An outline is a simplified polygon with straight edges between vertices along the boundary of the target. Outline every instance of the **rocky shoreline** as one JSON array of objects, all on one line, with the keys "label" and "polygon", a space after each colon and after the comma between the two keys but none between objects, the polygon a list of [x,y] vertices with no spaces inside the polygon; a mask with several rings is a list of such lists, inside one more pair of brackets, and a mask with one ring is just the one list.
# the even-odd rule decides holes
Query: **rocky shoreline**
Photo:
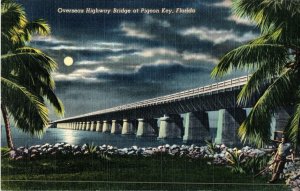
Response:
[{"label": "rocky shoreline", "polygon": [[[236,158],[241,163],[247,161],[248,159],[262,157],[271,155],[270,150],[257,149],[246,146],[240,149],[234,148],[229,148],[224,145],[213,145],[213,144],[205,146],[187,145],[163,145],[156,147],[142,147],[134,146],[127,148],[119,148],[109,145],[96,146],[87,144],[81,146],[77,145],[71,145],[67,143],[63,143],[49,144],[47,143],[43,145],[35,145],[28,147],[19,147],[9,152],[11,160],[23,160],[25,159],[34,160],[41,157],[51,158],[51,156],[63,155],[74,156],[83,156],[92,154],[99,157],[108,156],[106,157],[115,156],[135,156],[148,157],[159,154],[163,154],[181,157],[188,157],[194,159],[212,159],[206,164],[211,165],[215,164],[228,166],[233,165],[231,162],[232,157],[238,157]],[[300,162],[299,160],[295,162],[287,162],[282,176],[291,187],[294,190],[300,190]],[[271,173],[271,169],[265,172],[267,173]]]}]

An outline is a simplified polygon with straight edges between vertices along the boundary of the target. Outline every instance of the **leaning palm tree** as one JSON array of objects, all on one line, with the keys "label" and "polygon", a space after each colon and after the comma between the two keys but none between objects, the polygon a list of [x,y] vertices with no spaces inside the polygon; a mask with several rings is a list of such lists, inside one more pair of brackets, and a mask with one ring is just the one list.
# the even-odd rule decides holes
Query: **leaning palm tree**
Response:
[{"label": "leaning palm tree", "polygon": [[300,22],[300,2],[296,0],[233,0],[233,9],[234,13],[241,17],[246,17],[254,22],[260,29],[261,33],[259,37],[227,53],[213,70],[211,76],[216,77],[223,76],[228,73],[233,69],[249,69],[254,72],[249,80],[239,93],[237,103],[242,106],[254,100],[254,97],[258,97],[254,102],[253,108],[248,116],[239,129],[239,135],[242,141],[250,141],[258,146],[262,146],[270,141],[270,127],[273,114],[281,107],[293,107],[293,113],[285,130],[290,140],[299,146],[300,136],[299,126],[300,118],[300,36],[298,23]]},{"label": "leaning palm tree", "polygon": [[48,112],[46,105],[46,100],[54,107],[57,114],[62,115],[64,111],[62,103],[56,96],[54,92],[55,84],[50,72],[55,71],[57,66],[55,61],[38,49],[26,46],[26,43],[30,42],[31,35],[36,33],[42,35],[46,35],[50,33],[50,28],[45,21],[40,19],[32,22],[28,21],[25,13],[23,7],[19,4],[11,0],[3,0],[1,3],[1,15],[2,19],[1,26],[1,39],[2,43],[1,50],[1,91],[2,95],[1,100],[1,109],[4,121],[7,138],[8,147],[13,148],[9,119],[13,119],[15,126],[32,135],[39,135],[42,133],[49,121]]}]

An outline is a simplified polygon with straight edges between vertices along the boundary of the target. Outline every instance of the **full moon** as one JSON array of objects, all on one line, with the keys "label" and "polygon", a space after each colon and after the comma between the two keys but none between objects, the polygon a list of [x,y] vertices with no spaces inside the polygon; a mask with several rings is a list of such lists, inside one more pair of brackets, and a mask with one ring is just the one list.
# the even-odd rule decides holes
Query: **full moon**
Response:
[{"label": "full moon", "polygon": [[68,56],[64,58],[64,64],[67,66],[71,66],[73,63],[73,58]]}]

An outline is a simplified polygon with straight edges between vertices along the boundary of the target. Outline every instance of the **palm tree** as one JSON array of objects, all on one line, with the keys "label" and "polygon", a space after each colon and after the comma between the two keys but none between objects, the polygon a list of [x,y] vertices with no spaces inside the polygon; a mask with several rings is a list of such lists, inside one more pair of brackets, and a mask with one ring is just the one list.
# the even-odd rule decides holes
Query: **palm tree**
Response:
[{"label": "palm tree", "polygon": [[15,126],[32,135],[40,135],[50,120],[49,121],[48,110],[46,106],[46,101],[52,105],[58,115],[63,115],[64,111],[62,103],[56,96],[54,92],[55,84],[50,72],[55,71],[57,66],[55,61],[41,51],[25,45],[30,41],[32,34],[46,35],[50,33],[50,28],[44,20],[40,19],[32,22],[28,21],[26,15],[22,6],[12,0],[3,0],[1,3],[1,15],[2,19],[1,26],[1,39],[2,43],[1,50],[1,61],[2,65],[1,70],[1,90],[2,94],[1,103],[1,109],[4,121],[6,131],[8,148],[13,148],[9,119],[12,118],[15,123]]},{"label": "palm tree", "polygon": [[256,94],[259,98],[254,101],[255,103],[249,115],[239,129],[239,135],[244,142],[249,141],[256,144],[258,146],[262,146],[270,141],[270,129],[272,117],[277,108],[290,106],[294,107],[293,113],[285,130],[290,140],[299,146],[300,136],[299,126],[300,118],[300,59],[300,40],[299,36],[300,8],[300,2],[296,0],[233,0],[233,10],[237,16],[246,17],[254,22],[261,31],[259,37],[229,52],[223,56],[217,66],[212,71],[212,77],[220,77],[234,69],[246,69],[254,71],[250,79],[239,94],[237,103],[242,106],[252,100]]}]

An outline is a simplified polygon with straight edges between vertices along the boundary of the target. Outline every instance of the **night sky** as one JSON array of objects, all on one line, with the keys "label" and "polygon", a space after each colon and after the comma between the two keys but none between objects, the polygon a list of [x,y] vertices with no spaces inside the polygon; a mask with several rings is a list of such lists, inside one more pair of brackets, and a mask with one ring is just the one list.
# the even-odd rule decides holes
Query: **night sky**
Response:
[{"label": "night sky", "polygon": [[[239,19],[232,15],[230,0],[185,0],[179,1],[167,0],[57,0],[19,0],[25,7],[26,13],[30,19],[42,18],[48,21],[53,33],[47,37],[34,37],[30,45],[40,49],[55,59],[58,64],[59,68],[53,75],[56,82],[56,93],[64,103],[67,117],[94,111],[114,106],[176,92],[205,85],[217,81],[210,78],[210,73],[220,57],[230,50],[256,37],[259,32],[254,25],[245,19]],[[89,8],[108,9],[119,8],[138,9],[145,8],[154,9],[169,8],[173,10],[177,8],[193,8],[197,12],[193,14],[146,14],[142,13],[136,14],[74,14],[58,13],[58,8],[69,9],[84,9]],[[72,66],[66,66],[63,61],[66,56],[71,56],[75,60]],[[235,72],[229,77],[242,75],[244,72]],[[57,118],[51,113],[52,120]]]}]

